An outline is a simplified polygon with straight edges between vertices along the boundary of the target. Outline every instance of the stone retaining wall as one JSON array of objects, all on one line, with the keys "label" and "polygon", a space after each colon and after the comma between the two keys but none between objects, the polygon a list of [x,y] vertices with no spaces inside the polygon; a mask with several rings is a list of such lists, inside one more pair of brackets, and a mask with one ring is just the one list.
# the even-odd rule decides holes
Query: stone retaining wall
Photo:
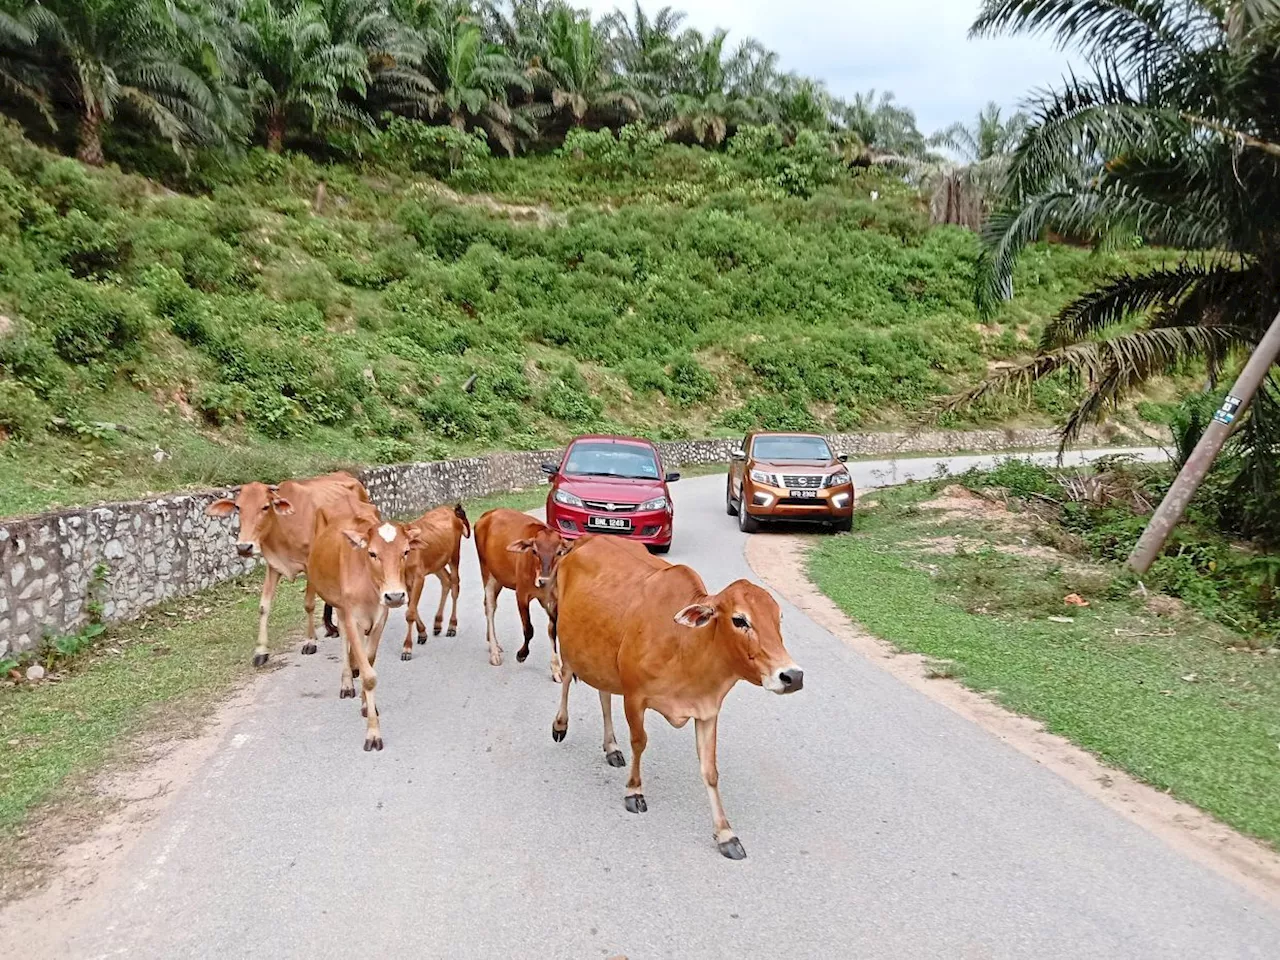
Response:
[{"label": "stone retaining wall", "polygon": [[[0,655],[35,648],[44,636],[70,633],[88,621],[91,601],[100,604],[103,620],[130,620],[161,600],[190,594],[252,570],[253,562],[239,559],[234,549],[234,520],[207,518],[205,508],[228,491],[213,490],[54,512],[26,519],[0,521]],[[374,501],[386,516],[406,517],[435,505],[533,486],[545,480],[539,464],[558,458],[558,450],[509,453],[371,468],[360,475]],[[1057,438],[1053,429],[953,432],[840,434],[831,438],[834,449],[853,456],[1028,449],[1055,445]],[[668,466],[725,463],[739,442],[730,438],[665,442],[658,445]]]}]

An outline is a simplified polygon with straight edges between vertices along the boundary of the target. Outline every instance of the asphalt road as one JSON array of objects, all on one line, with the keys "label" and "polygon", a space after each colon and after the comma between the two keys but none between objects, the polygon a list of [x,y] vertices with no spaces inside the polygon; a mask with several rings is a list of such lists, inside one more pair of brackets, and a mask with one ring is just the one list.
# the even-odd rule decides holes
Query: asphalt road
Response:
[{"label": "asphalt road", "polygon": [[[509,592],[499,610],[507,665],[488,666],[476,562],[467,544],[459,637],[433,639],[407,663],[396,659],[402,618],[390,628],[379,666],[384,753],[363,754],[358,701],[339,701],[338,645],[332,640],[273,675],[217,753],[172,802],[127,857],[128,892],[94,907],[101,916],[75,936],[73,955],[142,958],[491,958],[678,960],[701,958],[1026,958],[1274,958],[1280,954],[1280,915],[1076,790],[1020,753],[880,671],[784,603],[787,644],[807,677],[802,693],[782,698],[742,683],[730,694],[720,725],[720,773],[726,809],[749,855],[735,864],[717,853],[690,726],[677,732],[651,714],[645,774],[649,813],[629,815],[622,804],[626,771],[605,765],[597,697],[586,687],[573,689],[569,738],[556,745],[549,734],[559,692],[547,674],[548,651],[539,610],[532,656],[517,665],[518,622]],[[671,559],[693,564],[713,590],[749,572],[734,521],[722,511],[723,476],[707,476],[676,484],[677,538]],[[860,487],[903,477],[907,466],[853,464]],[[624,752],[629,754],[620,704],[614,708]],[[436,589],[430,585],[423,604],[429,623]],[[909,468],[932,476],[933,460]]]}]

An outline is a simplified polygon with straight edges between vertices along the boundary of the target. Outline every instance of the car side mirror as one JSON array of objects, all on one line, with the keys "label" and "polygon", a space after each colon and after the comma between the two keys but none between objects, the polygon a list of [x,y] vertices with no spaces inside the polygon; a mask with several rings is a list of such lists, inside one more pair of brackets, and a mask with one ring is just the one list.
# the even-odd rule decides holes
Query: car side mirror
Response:
[{"label": "car side mirror", "polygon": [[554,477],[558,472],[558,467],[556,464],[544,463],[541,465],[541,469],[546,475]]},{"label": "car side mirror", "polygon": [[841,462],[847,462],[850,457],[846,454],[840,454],[837,459]]},{"label": "car side mirror", "polygon": [[736,449],[731,454],[731,459],[735,461],[741,461],[746,459],[746,452],[742,449]]},{"label": "car side mirror", "polygon": [[668,472],[665,476],[665,482],[675,482],[679,480],[682,475],[678,472]]}]

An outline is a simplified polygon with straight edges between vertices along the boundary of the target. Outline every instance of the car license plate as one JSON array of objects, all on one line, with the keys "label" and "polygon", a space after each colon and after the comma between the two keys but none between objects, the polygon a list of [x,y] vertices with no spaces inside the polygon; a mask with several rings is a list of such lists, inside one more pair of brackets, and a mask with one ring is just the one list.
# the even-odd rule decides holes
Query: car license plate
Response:
[{"label": "car license plate", "polygon": [[633,529],[630,519],[619,517],[608,517],[590,516],[587,521],[587,528],[612,532],[629,532]]},{"label": "car license plate", "polygon": [[818,495],[817,490],[801,489],[794,489],[789,491],[790,498],[805,499],[816,499]]}]

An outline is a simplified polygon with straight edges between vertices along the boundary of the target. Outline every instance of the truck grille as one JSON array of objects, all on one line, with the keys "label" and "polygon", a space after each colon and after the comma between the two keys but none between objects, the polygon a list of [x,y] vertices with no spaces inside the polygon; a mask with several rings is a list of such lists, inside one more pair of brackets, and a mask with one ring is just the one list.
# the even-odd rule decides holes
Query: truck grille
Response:
[{"label": "truck grille", "polygon": [[782,479],[784,480],[783,486],[790,489],[820,489],[823,478],[821,475],[784,475]]},{"label": "truck grille", "polygon": [[601,501],[585,500],[584,503],[586,507],[590,509],[608,513],[634,512],[639,505],[635,503],[624,503],[609,501]]}]

